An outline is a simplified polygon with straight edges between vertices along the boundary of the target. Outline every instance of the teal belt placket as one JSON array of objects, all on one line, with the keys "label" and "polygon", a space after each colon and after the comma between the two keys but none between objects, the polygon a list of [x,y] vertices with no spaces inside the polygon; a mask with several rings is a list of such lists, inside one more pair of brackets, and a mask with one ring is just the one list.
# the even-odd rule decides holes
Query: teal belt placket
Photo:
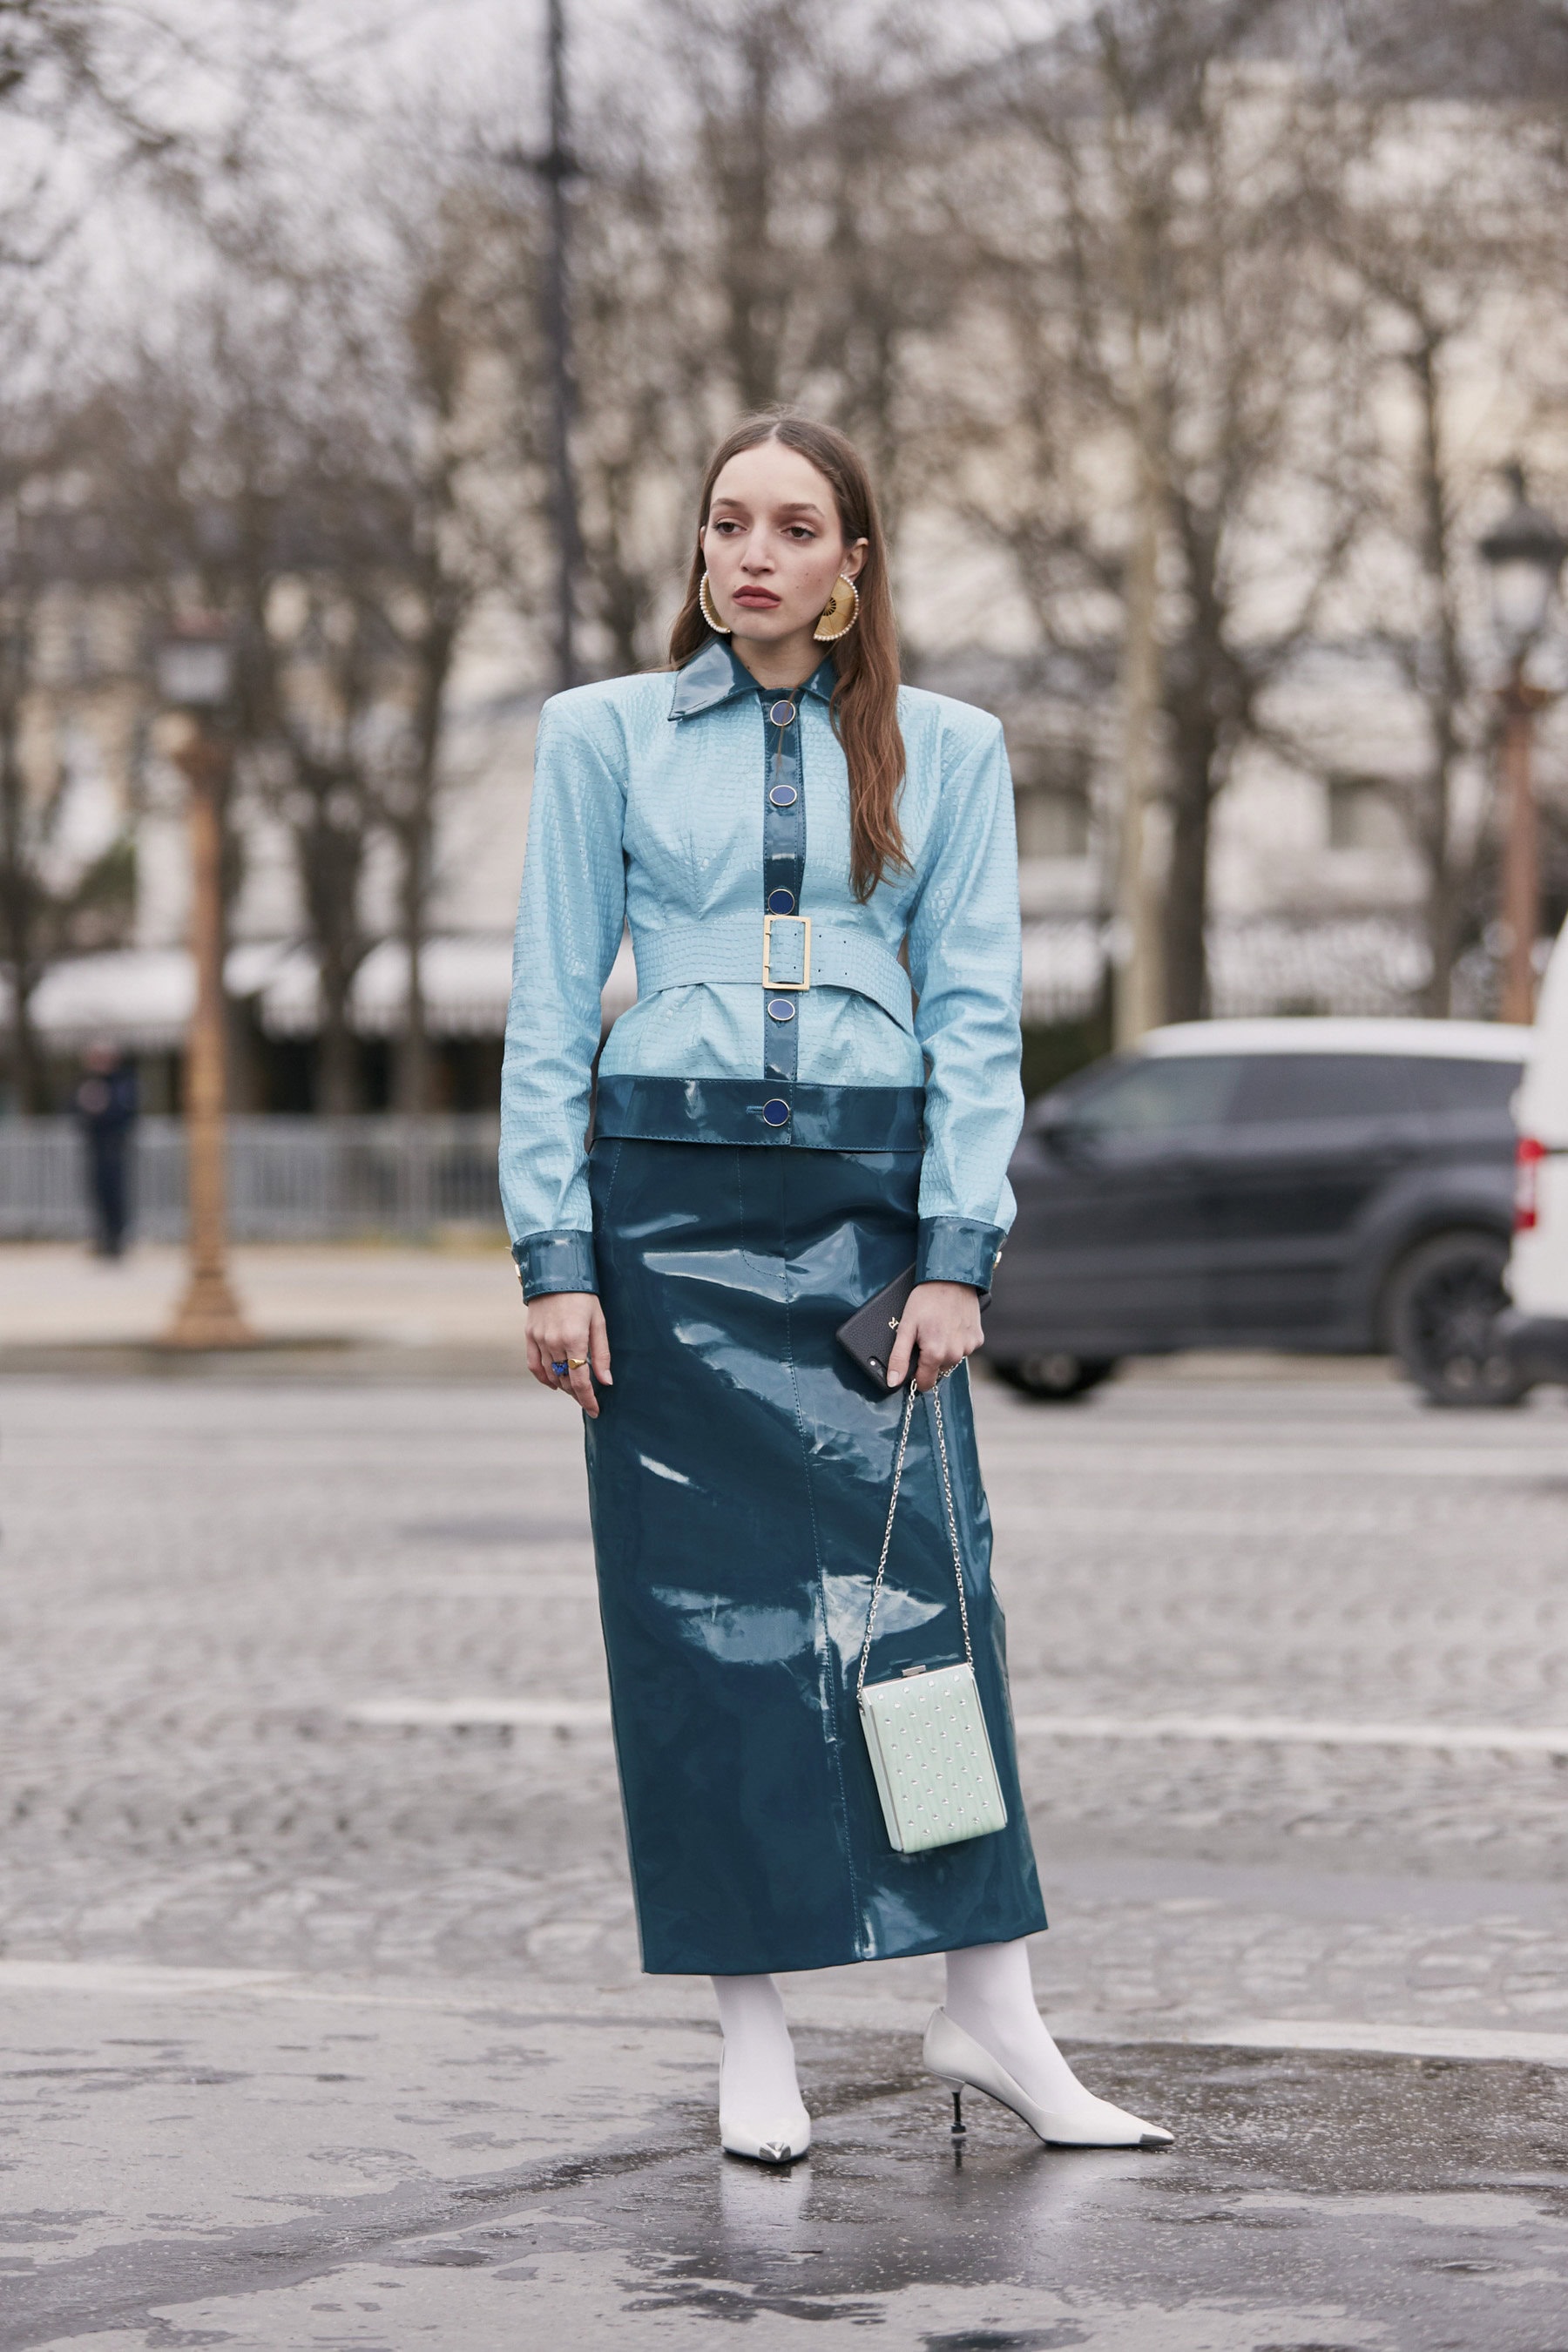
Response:
[{"label": "teal belt placket", "polygon": [[[798,697],[763,690],[760,697],[764,725],[763,803],[763,911],[788,918],[798,914],[805,856],[805,826]],[[779,1084],[780,1093],[769,1098],[761,1112],[765,1125],[784,1128],[791,1117],[798,1059],[797,993],[765,988],[763,1013],[763,1076]],[[796,978],[793,962],[776,960],[780,978]],[[774,930],[781,951],[786,948],[784,934],[795,927],[779,924]]]}]

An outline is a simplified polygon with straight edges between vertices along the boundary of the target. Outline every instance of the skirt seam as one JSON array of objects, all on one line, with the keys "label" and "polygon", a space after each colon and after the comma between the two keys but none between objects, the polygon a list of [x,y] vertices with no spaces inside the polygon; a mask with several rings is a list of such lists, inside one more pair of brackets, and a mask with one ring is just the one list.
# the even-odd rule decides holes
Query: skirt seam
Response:
[{"label": "skirt seam", "polygon": [[618,1136],[613,1139],[615,1149],[611,1161],[608,1181],[600,1216],[607,1218],[613,1198],[624,1149],[625,1139]]}]

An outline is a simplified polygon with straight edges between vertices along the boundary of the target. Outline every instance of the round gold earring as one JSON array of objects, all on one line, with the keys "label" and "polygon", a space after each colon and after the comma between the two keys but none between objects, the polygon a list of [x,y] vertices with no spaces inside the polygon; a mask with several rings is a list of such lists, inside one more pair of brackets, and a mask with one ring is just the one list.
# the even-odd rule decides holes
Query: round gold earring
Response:
[{"label": "round gold earring", "polygon": [[704,570],[700,585],[700,604],[703,617],[714,633],[728,636],[732,631],[720,621],[710,599],[708,573]]},{"label": "round gold earring", "polygon": [[859,596],[855,583],[841,573],[836,582],[832,595],[821,614],[813,633],[814,640],[831,644],[847,635],[858,618]]}]

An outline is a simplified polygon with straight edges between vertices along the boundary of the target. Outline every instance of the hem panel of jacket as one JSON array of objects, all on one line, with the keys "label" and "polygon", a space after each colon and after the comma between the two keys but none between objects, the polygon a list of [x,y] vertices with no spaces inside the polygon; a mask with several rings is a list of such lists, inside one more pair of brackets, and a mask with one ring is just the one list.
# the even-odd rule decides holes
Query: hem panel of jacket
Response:
[{"label": "hem panel of jacket", "polygon": [[595,1104],[595,1135],[676,1142],[740,1146],[779,1146],[826,1150],[921,1154],[924,1148],[922,1088],[811,1084],[776,1078],[682,1077],[602,1073]]}]

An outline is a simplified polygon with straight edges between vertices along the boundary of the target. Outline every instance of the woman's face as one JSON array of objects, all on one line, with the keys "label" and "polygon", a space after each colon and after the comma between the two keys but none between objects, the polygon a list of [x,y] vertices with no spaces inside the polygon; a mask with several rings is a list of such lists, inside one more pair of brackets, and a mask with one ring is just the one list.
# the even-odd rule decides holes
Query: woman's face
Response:
[{"label": "woman's face", "polygon": [[778,647],[793,637],[809,639],[840,572],[853,580],[864,562],[866,541],[846,544],[831,485],[805,457],[775,440],[739,452],[725,465],[716,482],[700,542],[710,579],[710,597],[720,618],[740,638]]}]

